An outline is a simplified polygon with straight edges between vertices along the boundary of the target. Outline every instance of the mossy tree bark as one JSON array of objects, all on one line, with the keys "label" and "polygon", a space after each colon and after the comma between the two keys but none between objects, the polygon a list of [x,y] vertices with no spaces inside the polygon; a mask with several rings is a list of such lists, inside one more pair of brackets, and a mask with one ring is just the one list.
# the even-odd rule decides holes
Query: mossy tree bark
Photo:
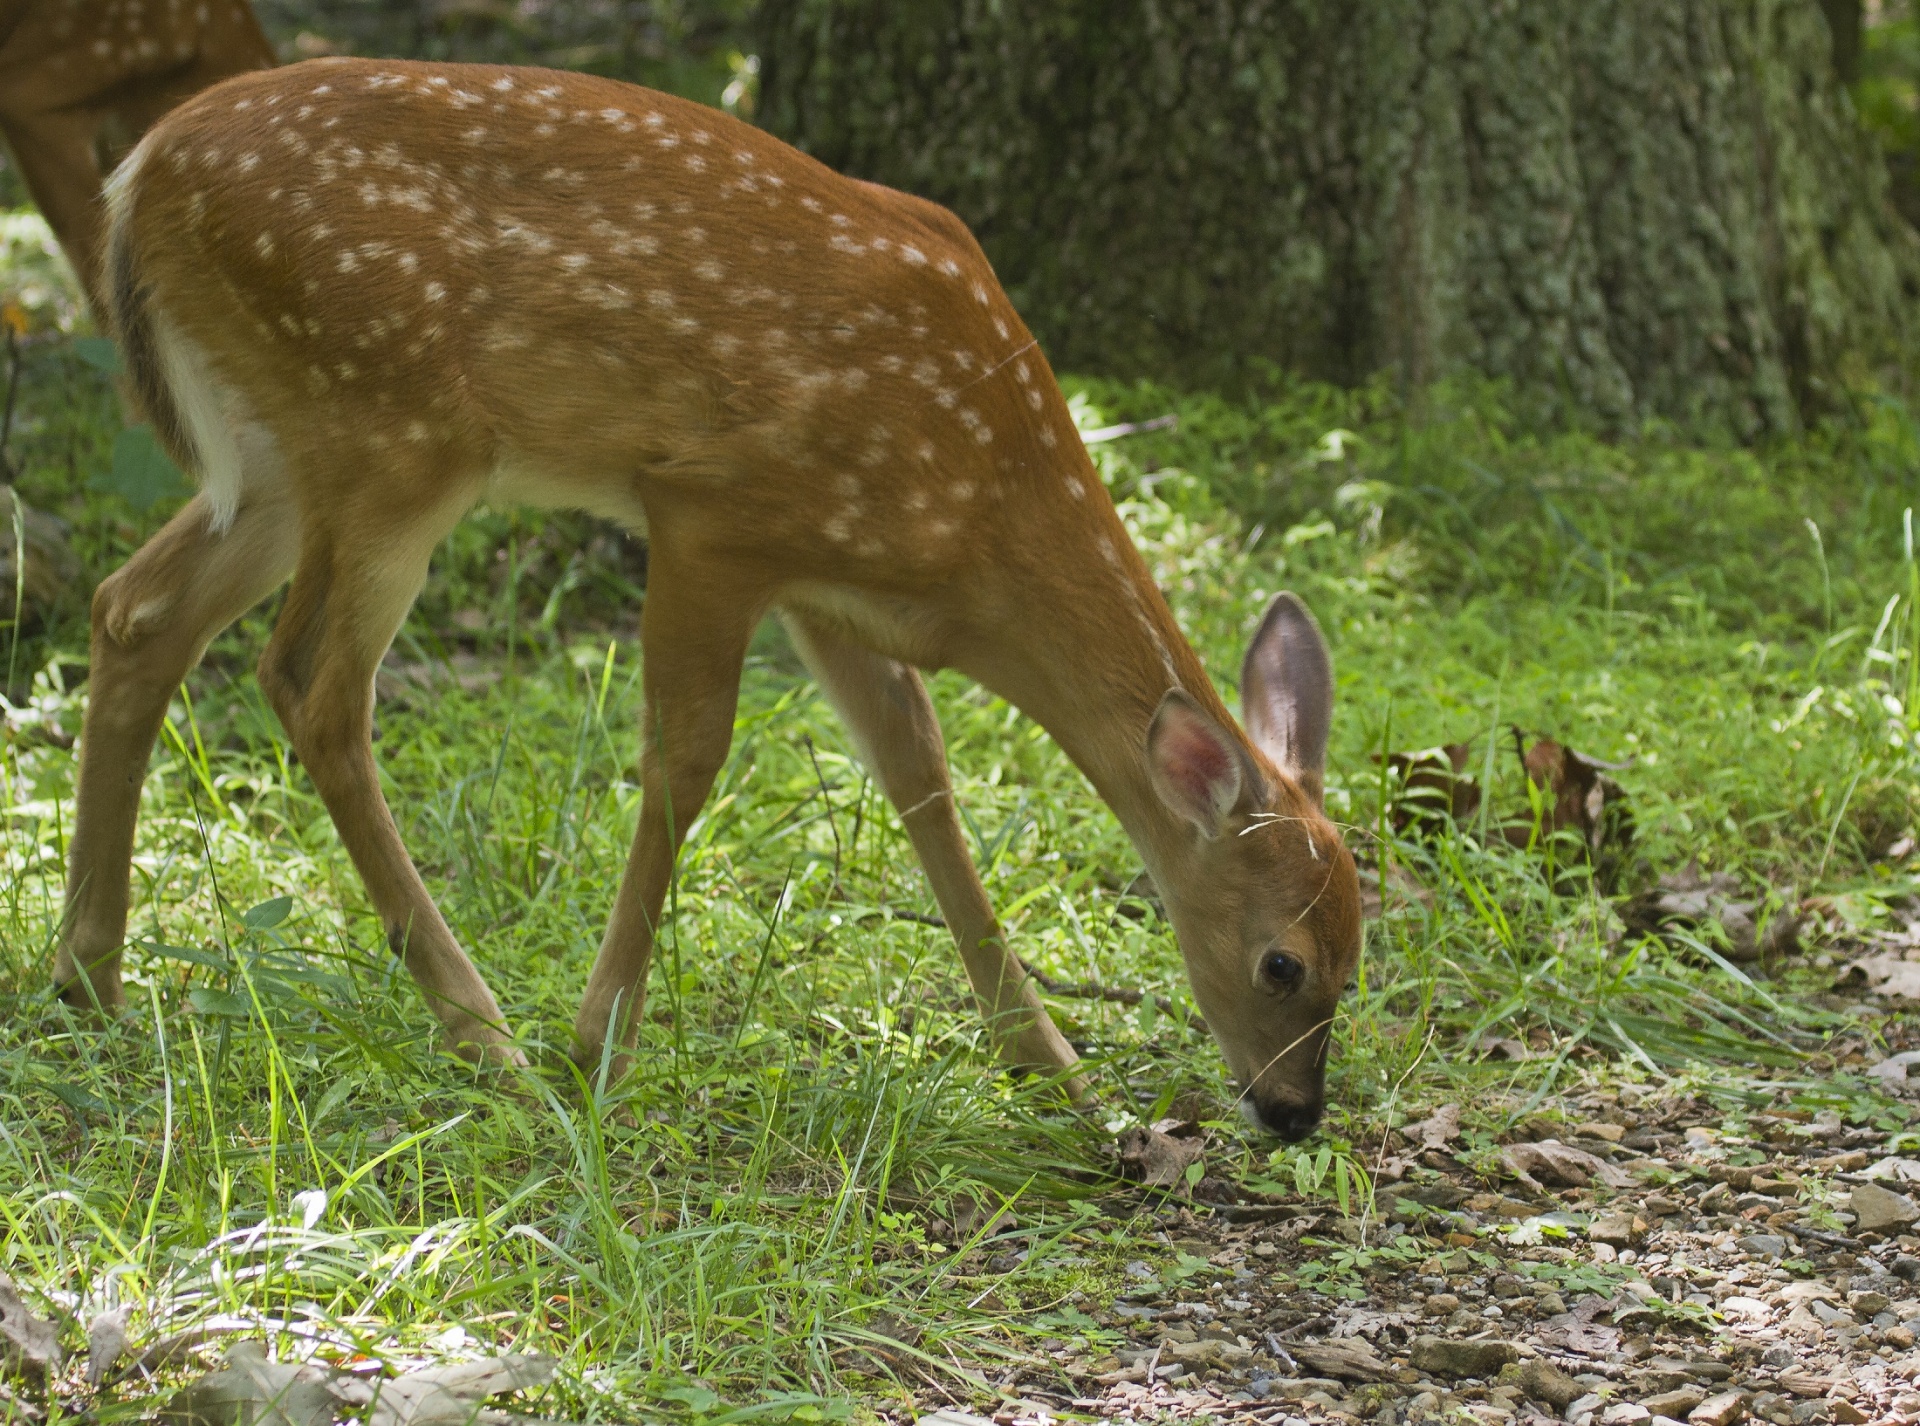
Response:
[{"label": "mossy tree bark", "polygon": [[762,122],[836,167],[949,203],[974,229],[1058,366],[1234,385],[1264,362],[1347,383],[1386,369],[1415,384],[1464,370],[1511,378],[1517,389],[1617,427],[1655,416],[1752,435],[1790,429],[1839,398],[1842,385],[1903,351],[1908,311],[1920,289],[1920,240],[1885,204],[1885,171],[1839,83],[1823,0],[1186,0],[925,0],[765,0],[758,11]]}]

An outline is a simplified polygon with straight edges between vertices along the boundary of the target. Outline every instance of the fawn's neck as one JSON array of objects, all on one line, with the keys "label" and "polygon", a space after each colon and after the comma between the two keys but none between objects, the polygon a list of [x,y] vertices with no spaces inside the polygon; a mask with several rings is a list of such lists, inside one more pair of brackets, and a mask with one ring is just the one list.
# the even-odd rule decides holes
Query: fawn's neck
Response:
[{"label": "fawn's neck", "polygon": [[1030,571],[1030,581],[1042,585],[1032,606],[1047,608],[1048,618],[1030,622],[981,680],[1043,726],[1093,784],[1120,821],[1163,895],[1182,884],[1197,844],[1194,828],[1170,809],[1153,786],[1147,759],[1148,728],[1169,689],[1183,688],[1233,737],[1239,731],[1111,507],[1102,511],[1095,540],[1099,563],[1056,561]]}]

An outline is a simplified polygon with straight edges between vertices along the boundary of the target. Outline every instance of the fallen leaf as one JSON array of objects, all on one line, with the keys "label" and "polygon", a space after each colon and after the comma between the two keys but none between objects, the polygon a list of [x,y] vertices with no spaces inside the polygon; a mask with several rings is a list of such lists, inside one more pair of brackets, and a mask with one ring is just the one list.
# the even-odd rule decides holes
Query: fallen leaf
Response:
[{"label": "fallen leaf", "polygon": [[1610,1308],[1606,1300],[1596,1296],[1589,1296],[1576,1305],[1573,1311],[1551,1317],[1541,1324],[1536,1334],[1540,1346],[1592,1358],[1604,1358],[1618,1349],[1622,1335],[1618,1328],[1595,1322],[1594,1318]]},{"label": "fallen leaf", "polygon": [[[1543,838],[1565,831],[1576,832],[1605,884],[1634,839],[1634,820],[1624,791],[1606,772],[1623,766],[1579,754],[1552,738],[1542,738],[1518,751],[1529,782],[1544,793],[1546,804],[1539,817],[1539,833]],[[1524,822],[1503,827],[1502,834],[1513,845],[1531,845],[1535,832],[1531,815]],[[1517,749],[1523,739],[1519,729],[1513,729]]]},{"label": "fallen leaf", "polygon": [[87,1327],[88,1352],[87,1379],[90,1386],[97,1389],[124,1353],[126,1345],[126,1329],[131,1310],[130,1305],[123,1305],[96,1315]]},{"label": "fallen leaf", "polygon": [[1299,1363],[1324,1376],[1360,1381],[1385,1381],[1395,1374],[1392,1365],[1378,1357],[1372,1345],[1364,1341],[1307,1344],[1286,1343],[1287,1350]]},{"label": "fallen leaf", "polygon": [[1185,1181],[1189,1166],[1199,1162],[1204,1150],[1204,1140],[1198,1136],[1177,1138],[1165,1131],[1166,1120],[1152,1127],[1135,1126],[1124,1131],[1118,1137],[1119,1162],[1124,1174],[1150,1187],[1172,1187]]},{"label": "fallen leaf", "polygon": [[54,1325],[29,1311],[9,1276],[0,1272],[0,1367],[38,1380],[59,1368],[62,1358]]},{"label": "fallen leaf", "polygon": [[1726,872],[1705,873],[1692,861],[1678,871],[1662,876],[1654,888],[1637,894],[1621,907],[1620,915],[1631,932],[1658,936],[1676,927],[1688,929],[1716,923],[1724,934],[1723,953],[1733,962],[1748,962],[1793,954],[1800,949],[1801,916],[1783,910],[1762,922],[1765,902],[1748,894],[1738,877]]},{"label": "fallen leaf", "polygon": [[1432,1150],[1442,1149],[1460,1134],[1461,1109],[1456,1103],[1442,1106],[1426,1119],[1403,1126],[1400,1132],[1423,1149]]},{"label": "fallen leaf", "polygon": [[1892,998],[1920,1000],[1920,962],[1907,962],[1896,952],[1883,952],[1855,960],[1843,968],[1837,980],[1837,987],[1863,982],[1872,993]]},{"label": "fallen leaf", "polygon": [[372,1383],[371,1409],[367,1426],[463,1426],[476,1419],[476,1406],[490,1396],[542,1386],[552,1379],[556,1363],[550,1357],[530,1355],[513,1355],[427,1368]]},{"label": "fallen leaf", "polygon": [[1591,1153],[1562,1143],[1553,1138],[1531,1143],[1511,1144],[1502,1149],[1502,1163],[1514,1177],[1538,1191],[1545,1184],[1562,1187],[1585,1187],[1595,1180],[1611,1188],[1627,1187],[1633,1180],[1628,1173]]},{"label": "fallen leaf", "polygon": [[1881,1080],[1889,1087],[1908,1083],[1910,1066],[1920,1062],[1920,1051],[1907,1051],[1889,1057],[1869,1066],[1866,1071],[1869,1075]]},{"label": "fallen leaf", "polygon": [[197,1379],[176,1393],[161,1411],[158,1419],[172,1426],[331,1426],[340,1398],[333,1389],[336,1373],[321,1367],[268,1361],[264,1342],[252,1340],[233,1343],[225,1351],[227,1367]]},{"label": "fallen leaf", "polygon": [[[1469,821],[1477,812],[1481,801],[1481,788],[1467,772],[1471,754],[1470,744],[1458,743],[1429,749],[1388,753],[1384,760],[1395,784],[1389,795],[1389,816],[1396,831],[1403,832],[1420,824],[1428,824],[1445,817],[1457,822]],[[1382,762],[1382,754],[1374,754],[1375,764]]]}]

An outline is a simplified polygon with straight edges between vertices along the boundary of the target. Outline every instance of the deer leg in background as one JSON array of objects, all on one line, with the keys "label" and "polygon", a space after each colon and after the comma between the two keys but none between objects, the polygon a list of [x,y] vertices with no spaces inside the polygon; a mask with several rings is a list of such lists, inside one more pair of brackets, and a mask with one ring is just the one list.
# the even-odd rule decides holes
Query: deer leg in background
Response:
[{"label": "deer leg in background", "polygon": [[20,115],[0,112],[0,126],[29,193],[72,264],[96,316],[107,312],[103,280],[105,212],[101,199],[101,176],[93,146],[93,124],[86,113]]},{"label": "deer leg in background", "polygon": [[[366,507],[331,508],[323,525],[310,517],[289,594],[259,668],[260,683],[324,803],[384,925],[389,945],[419,985],[457,1053],[516,1064],[525,1062],[511,1041],[494,996],[443,920],[406,851],[381,789],[371,744],[374,673],[425,577],[431,551],[470,504],[470,490],[410,518],[381,500],[393,487],[373,486]],[[351,487],[343,479],[313,484],[322,490]]]},{"label": "deer leg in background", "polygon": [[[744,654],[764,603],[752,576],[678,547],[668,533],[655,528],[651,545],[648,592],[642,615],[644,701],[641,764],[643,793],[639,824],[600,951],[595,959],[576,1022],[576,1062],[597,1067],[608,1038],[624,1053],[636,1039],[650,959],[677,856],[688,827],[701,810],[730,748]],[[624,1071],[626,1055],[617,1056],[616,1073]]]},{"label": "deer leg in background", "polygon": [[[847,728],[865,762],[900,815],[959,950],[971,984],[1004,1058],[1016,1067],[1054,1074],[1074,1068],[1078,1058],[1052,1021],[1017,958],[1010,953],[965,842],[953,800],[944,743],[935,712],[917,671],[830,631],[802,615],[783,610],[782,617],[801,656]],[[1077,1099],[1087,1093],[1084,1081],[1075,1075],[1068,1090]]]},{"label": "deer leg in background", "polygon": [[294,563],[299,525],[287,501],[248,500],[225,533],[211,531],[206,500],[197,496],[97,590],[93,601],[90,664],[74,831],[68,853],[67,900],[53,977],[63,997],[71,1004],[112,1009],[121,1005],[120,961],[129,909],[130,864],[140,792],[155,739],[172,695],[216,633],[283,582]]}]

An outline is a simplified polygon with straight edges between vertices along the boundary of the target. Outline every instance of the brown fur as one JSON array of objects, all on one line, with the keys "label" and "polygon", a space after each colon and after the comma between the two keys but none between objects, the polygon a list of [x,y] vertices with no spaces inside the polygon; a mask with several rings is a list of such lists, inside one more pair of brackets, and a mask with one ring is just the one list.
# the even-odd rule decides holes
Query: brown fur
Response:
[{"label": "brown fur", "polygon": [[[1067,1072],[1075,1061],[1005,946],[955,818],[940,735],[916,667],[959,667],[1045,724],[1121,816],[1168,900],[1203,1010],[1255,1097],[1317,1109],[1326,1024],[1359,950],[1358,887],[1350,857],[1299,782],[1318,768],[1280,766],[1235,727],[1147,573],[1084,451],[1049,369],[963,224],[930,203],[841,177],[762,133],[686,101],[588,76],[475,66],[323,61],[230,81],[186,104],[148,135],[117,202],[114,244],[133,280],[125,311],[152,330],[129,351],[199,444],[206,490],[102,590],[60,980],[73,993],[116,999],[133,799],[167,693],[216,630],[291,573],[293,583],[260,678],[405,957],[456,1042],[513,1057],[496,1005],[419,882],[381,798],[369,744],[372,675],[446,531],[480,498],[587,507],[649,532],[642,819],[577,1025],[583,1058],[631,1036],[675,852],[728,751],[743,650],[762,613],[777,609],[904,820],[986,1011],[1014,1062]],[[1146,734],[1174,689],[1246,775],[1227,826],[1200,832],[1156,790]],[[1296,993],[1260,993],[1259,955],[1274,944],[1297,949],[1313,974]],[[240,443],[234,466],[192,421],[216,409]]]},{"label": "brown fur", "polygon": [[244,0],[218,0],[170,5],[147,0],[0,0],[0,128],[30,191],[81,278],[97,313],[107,312],[100,192],[102,175],[165,112],[186,97],[229,75],[273,65],[274,54]]}]

